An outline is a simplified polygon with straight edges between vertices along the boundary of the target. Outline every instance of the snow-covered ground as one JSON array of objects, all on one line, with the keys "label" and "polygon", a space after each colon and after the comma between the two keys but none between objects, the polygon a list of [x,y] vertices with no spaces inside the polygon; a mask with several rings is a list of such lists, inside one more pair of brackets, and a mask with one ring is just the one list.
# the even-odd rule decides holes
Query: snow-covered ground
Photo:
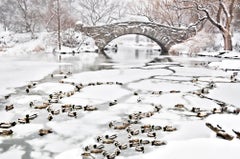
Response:
[{"label": "snow-covered ground", "polygon": [[[2,56],[0,60],[0,87],[1,91],[0,98],[0,123],[18,121],[19,118],[24,119],[26,114],[37,114],[37,118],[32,120],[27,124],[19,124],[8,129],[0,128],[0,133],[4,130],[13,130],[13,134],[9,136],[0,136],[0,158],[30,158],[37,159],[42,158],[46,159],[51,158],[62,159],[66,158],[77,159],[91,159],[82,156],[86,146],[103,143],[96,140],[99,135],[104,139],[106,135],[118,135],[115,140],[122,144],[127,143],[128,148],[120,153],[116,158],[123,159],[156,159],[161,158],[208,159],[215,158],[222,159],[229,158],[236,159],[240,157],[238,151],[240,144],[237,135],[231,130],[240,131],[240,115],[232,112],[240,107],[239,95],[240,91],[240,75],[236,74],[231,78],[233,71],[225,69],[230,67],[238,70],[238,60],[232,59],[201,57],[161,57],[160,62],[147,63],[160,54],[150,53],[146,51],[138,52],[119,48],[120,52],[108,54],[114,57],[112,61],[98,61],[98,56],[94,54],[70,55],[63,55],[60,63],[48,58],[30,60],[25,57],[21,58],[8,57]],[[150,141],[157,140],[164,141],[166,145],[158,146],[138,144],[144,147],[144,153],[136,151],[134,147],[129,147],[130,139],[141,139]],[[162,127],[171,126],[177,130],[171,132],[160,130],[154,130],[156,137],[149,136],[145,133],[141,133],[141,127],[148,124]],[[234,138],[230,141],[217,137],[215,133],[204,124],[210,123],[220,129],[221,128]],[[69,105],[84,106],[92,106],[98,110],[90,111],[74,107],[71,111],[76,113],[75,117],[63,110],[63,106],[67,107]],[[134,116],[143,115],[128,127],[129,131],[114,129],[131,119],[130,115]],[[114,144],[104,144],[104,150],[111,155],[117,148]],[[40,128],[51,129],[53,133],[42,136],[38,135]],[[193,107],[200,108],[202,113],[208,114],[206,117],[198,117],[196,112],[191,111]],[[228,109],[219,114],[213,112],[214,108],[219,109],[225,105]],[[34,109],[38,106],[42,106],[50,99],[50,107],[43,109]],[[91,153],[92,158],[100,159],[104,158],[102,153],[98,154]],[[29,94],[25,90],[32,81],[38,83],[29,89]],[[48,120],[50,109],[56,113],[51,121]],[[14,109],[6,111],[4,106],[14,104]],[[131,130],[136,132],[140,130],[140,134],[130,134]],[[217,84],[209,88],[211,81]],[[157,106],[161,105],[161,110],[156,112]],[[4,95],[12,95],[5,99]],[[88,66],[81,65],[88,62]],[[33,102],[33,107],[28,105]]]}]

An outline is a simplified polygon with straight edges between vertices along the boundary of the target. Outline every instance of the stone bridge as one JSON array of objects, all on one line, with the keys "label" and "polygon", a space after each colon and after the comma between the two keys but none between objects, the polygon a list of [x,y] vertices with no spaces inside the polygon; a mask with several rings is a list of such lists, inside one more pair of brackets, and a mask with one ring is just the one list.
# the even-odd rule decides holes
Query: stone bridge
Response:
[{"label": "stone bridge", "polygon": [[115,23],[113,24],[100,26],[86,27],[81,24],[77,24],[75,28],[76,31],[79,31],[84,33],[88,36],[93,38],[95,41],[96,46],[98,47],[100,52],[104,52],[104,47],[110,42],[116,38],[117,38],[124,35],[130,34],[134,34],[143,35],[151,39],[157,43],[161,48],[162,50],[162,54],[167,54],[170,47],[178,43],[180,43],[196,34],[195,28],[192,28],[194,27],[184,29],[182,28],[178,28],[166,26],[154,23],[146,22],[122,22],[120,23]]}]

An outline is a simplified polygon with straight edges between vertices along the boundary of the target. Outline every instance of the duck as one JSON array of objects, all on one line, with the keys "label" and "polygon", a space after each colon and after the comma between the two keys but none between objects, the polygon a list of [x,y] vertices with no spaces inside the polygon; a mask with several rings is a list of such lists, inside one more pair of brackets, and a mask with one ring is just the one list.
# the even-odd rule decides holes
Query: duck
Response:
[{"label": "duck", "polygon": [[47,101],[50,103],[58,103],[60,101],[57,99],[51,99]]},{"label": "duck", "polygon": [[232,74],[230,78],[231,82],[236,82],[237,80],[238,79],[234,76]]},{"label": "duck", "polygon": [[178,129],[172,126],[166,125],[168,126],[163,127],[163,131],[172,132],[172,131],[176,131]]},{"label": "duck", "polygon": [[105,146],[102,144],[98,145],[94,144],[93,147],[95,149],[103,149]]},{"label": "duck", "polygon": [[127,128],[130,124],[123,123],[122,125],[117,125],[113,127],[114,129],[119,130],[123,130]]},{"label": "duck", "polygon": [[136,92],[132,93],[136,96],[139,95],[138,92]]},{"label": "duck", "polygon": [[[107,138],[101,137],[103,136],[99,136],[96,138],[97,142],[101,142],[103,144],[114,144],[115,140],[114,139],[110,139],[109,136]],[[105,135],[105,137],[106,137],[106,136]]]},{"label": "duck", "polygon": [[71,112],[72,111],[72,107],[74,107],[70,104],[64,104],[66,105],[62,105],[61,108],[63,113],[66,112]]},{"label": "duck", "polygon": [[186,107],[182,104],[177,104],[173,107],[177,108],[181,108],[179,109]]},{"label": "duck", "polygon": [[142,126],[141,127],[141,133],[147,133],[152,131],[153,130],[152,127],[153,129],[152,125],[144,125]]},{"label": "duck", "polygon": [[140,145],[140,139],[136,139],[138,138],[134,139],[131,139],[127,142],[129,142],[129,147],[133,147],[139,145]]},{"label": "duck", "polygon": [[13,134],[13,132],[10,128],[10,130],[6,130],[0,131],[0,136],[8,136]]},{"label": "duck", "polygon": [[77,112],[73,111],[75,112],[68,112],[68,116],[70,117],[74,117],[77,118]]},{"label": "duck", "polygon": [[38,114],[36,113],[31,115],[27,114],[26,117],[27,118],[30,120],[32,120],[38,117]]},{"label": "duck", "polygon": [[126,150],[128,148],[128,144],[124,143],[126,144],[119,144],[118,147],[120,150]]},{"label": "duck", "polygon": [[113,135],[108,136],[110,135],[105,135],[105,138],[108,139],[116,139],[118,137],[117,134],[113,134]]},{"label": "duck", "polygon": [[145,145],[150,143],[150,141],[148,140],[144,140],[140,139],[140,144],[141,144]]},{"label": "duck", "polygon": [[142,146],[136,146],[135,149],[135,151],[144,153],[144,147]]},{"label": "duck", "polygon": [[111,85],[115,84],[113,83],[115,82],[106,82],[106,84]]},{"label": "duck", "polygon": [[6,111],[10,111],[10,110],[14,109],[14,105],[12,104],[10,105],[6,105],[5,108]]},{"label": "duck", "polygon": [[151,143],[152,146],[159,146],[166,145],[166,142],[158,140],[153,140]]},{"label": "duck", "polygon": [[154,91],[150,94],[155,95],[161,95],[162,93],[162,91]]},{"label": "duck", "polygon": [[84,86],[76,85],[75,87],[75,91],[79,92],[83,87]]},{"label": "duck", "polygon": [[0,128],[2,128],[7,129],[12,127],[16,125],[18,123],[14,122],[9,122],[11,123],[0,123]]},{"label": "duck", "polygon": [[5,101],[6,100],[12,95],[10,94],[6,95],[4,97]]},{"label": "duck", "polygon": [[50,133],[52,133],[54,132],[50,129],[40,129],[39,131],[39,135],[42,136],[46,135]]},{"label": "duck", "polygon": [[213,108],[212,113],[215,114],[219,114],[223,113],[223,109],[222,108],[218,109],[217,108]]},{"label": "duck", "polygon": [[42,105],[38,105],[33,108],[35,109],[46,109],[49,105],[49,103],[43,103]]},{"label": "duck", "polygon": [[216,132],[224,131],[218,124],[216,127],[209,123],[204,124],[210,129],[215,132],[218,133]]},{"label": "duck", "polygon": [[162,109],[162,105],[155,105],[154,108],[154,112],[158,112]]},{"label": "duck", "polygon": [[215,88],[216,86],[216,84],[212,81],[208,84],[208,88],[211,89]]},{"label": "duck", "polygon": [[109,103],[109,106],[113,106],[117,104],[117,100],[113,100],[115,101]]},{"label": "duck", "polygon": [[97,82],[96,85],[103,85],[103,82]]},{"label": "duck", "polygon": [[233,112],[235,114],[239,114],[240,112],[240,108],[236,108]]},{"label": "duck", "polygon": [[19,118],[18,121],[21,125],[22,124],[30,123],[29,115],[27,114],[25,118]]},{"label": "duck", "polygon": [[25,90],[27,94],[31,91],[29,90],[31,89],[27,88]]},{"label": "duck", "polygon": [[149,137],[157,138],[156,137],[156,132],[148,132],[147,135]]},{"label": "duck", "polygon": [[49,114],[48,116],[48,120],[51,121],[53,118],[52,114]]},{"label": "duck", "polygon": [[196,83],[198,81],[198,77],[193,77],[191,81],[192,83]]},{"label": "duck", "polygon": [[34,105],[35,104],[31,101],[29,104],[30,107],[33,107]]},{"label": "duck", "polygon": [[152,125],[152,130],[157,130],[155,131],[162,130],[162,127],[160,126]]},{"label": "duck", "polygon": [[115,159],[116,155],[117,154],[113,153],[111,154],[107,154],[106,157],[108,159]]},{"label": "duck", "polygon": [[130,134],[133,136],[138,135],[140,131],[138,130],[134,130],[129,132],[131,133]]},{"label": "duck", "polygon": [[56,110],[51,110],[51,114],[54,115],[59,115],[60,113],[60,109]]},{"label": "duck", "polygon": [[75,110],[79,110],[83,108],[81,105],[72,105],[72,108]]},{"label": "duck", "polygon": [[180,93],[182,91],[176,90],[171,90],[170,93]]},{"label": "duck", "polygon": [[231,135],[227,133],[222,131],[218,131],[216,135],[216,136],[226,140],[232,140],[234,137]]},{"label": "duck", "polygon": [[103,152],[104,150],[103,149],[95,148],[93,149],[92,150],[91,148],[90,153],[98,154]]},{"label": "duck", "polygon": [[206,117],[210,115],[210,113],[206,112],[198,112],[197,115],[197,117],[203,118]]},{"label": "duck", "polygon": [[233,129],[231,130],[238,136],[236,137],[240,139],[240,132],[236,131]]},{"label": "duck", "polygon": [[238,72],[233,72],[233,76],[237,76],[238,74]]},{"label": "duck", "polygon": [[154,112],[150,112],[152,111],[143,113],[143,116],[148,118],[154,115]]},{"label": "duck", "polygon": [[102,144],[112,144],[116,141],[114,139],[101,139]]},{"label": "duck", "polygon": [[208,94],[209,93],[209,89],[207,88],[202,88],[200,92],[203,94]]},{"label": "duck", "polygon": [[142,97],[138,97],[137,102],[138,103],[142,102]]},{"label": "duck", "polygon": [[94,158],[90,152],[85,152],[81,154],[82,158],[83,159],[95,159],[95,156]]},{"label": "duck", "polygon": [[97,110],[97,108],[93,106],[87,106],[89,105],[85,106],[84,107],[84,111],[93,111]]},{"label": "duck", "polygon": [[123,83],[121,82],[115,82],[117,86],[118,85],[123,85]]},{"label": "duck", "polygon": [[191,112],[197,113],[201,111],[200,108],[194,107],[192,107]]}]

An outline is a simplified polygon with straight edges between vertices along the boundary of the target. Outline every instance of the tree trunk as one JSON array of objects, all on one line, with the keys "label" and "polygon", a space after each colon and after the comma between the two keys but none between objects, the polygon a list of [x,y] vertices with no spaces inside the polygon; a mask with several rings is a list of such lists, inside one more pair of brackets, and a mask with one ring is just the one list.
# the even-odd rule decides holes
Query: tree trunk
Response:
[{"label": "tree trunk", "polygon": [[61,48],[61,28],[60,13],[60,4],[59,0],[57,0],[57,19],[58,23],[57,21],[58,25],[58,30],[57,28],[58,36],[58,47],[60,52]]},{"label": "tree trunk", "polygon": [[224,50],[232,51],[233,49],[232,42],[232,38],[230,32],[227,31],[223,33],[224,43]]}]

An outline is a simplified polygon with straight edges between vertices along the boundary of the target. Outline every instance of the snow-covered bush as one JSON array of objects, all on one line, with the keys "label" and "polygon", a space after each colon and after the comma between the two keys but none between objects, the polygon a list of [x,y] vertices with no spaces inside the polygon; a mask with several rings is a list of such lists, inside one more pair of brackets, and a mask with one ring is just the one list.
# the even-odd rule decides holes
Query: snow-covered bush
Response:
[{"label": "snow-covered bush", "polygon": [[63,46],[64,46],[72,48],[76,47],[82,43],[83,43],[84,39],[83,35],[79,32],[75,32],[73,28],[69,28],[71,29],[68,29],[62,33],[62,42]]},{"label": "snow-covered bush", "polygon": [[169,53],[174,55],[179,54],[195,54],[202,51],[211,51],[215,45],[215,39],[213,34],[204,32],[205,31],[200,31],[202,32],[198,32],[197,35],[189,39],[182,43],[175,45],[170,48]]},{"label": "snow-covered bush", "polygon": [[13,46],[17,41],[16,37],[15,37],[13,32],[8,32],[9,31],[5,32],[0,32],[0,48],[8,48]]}]

